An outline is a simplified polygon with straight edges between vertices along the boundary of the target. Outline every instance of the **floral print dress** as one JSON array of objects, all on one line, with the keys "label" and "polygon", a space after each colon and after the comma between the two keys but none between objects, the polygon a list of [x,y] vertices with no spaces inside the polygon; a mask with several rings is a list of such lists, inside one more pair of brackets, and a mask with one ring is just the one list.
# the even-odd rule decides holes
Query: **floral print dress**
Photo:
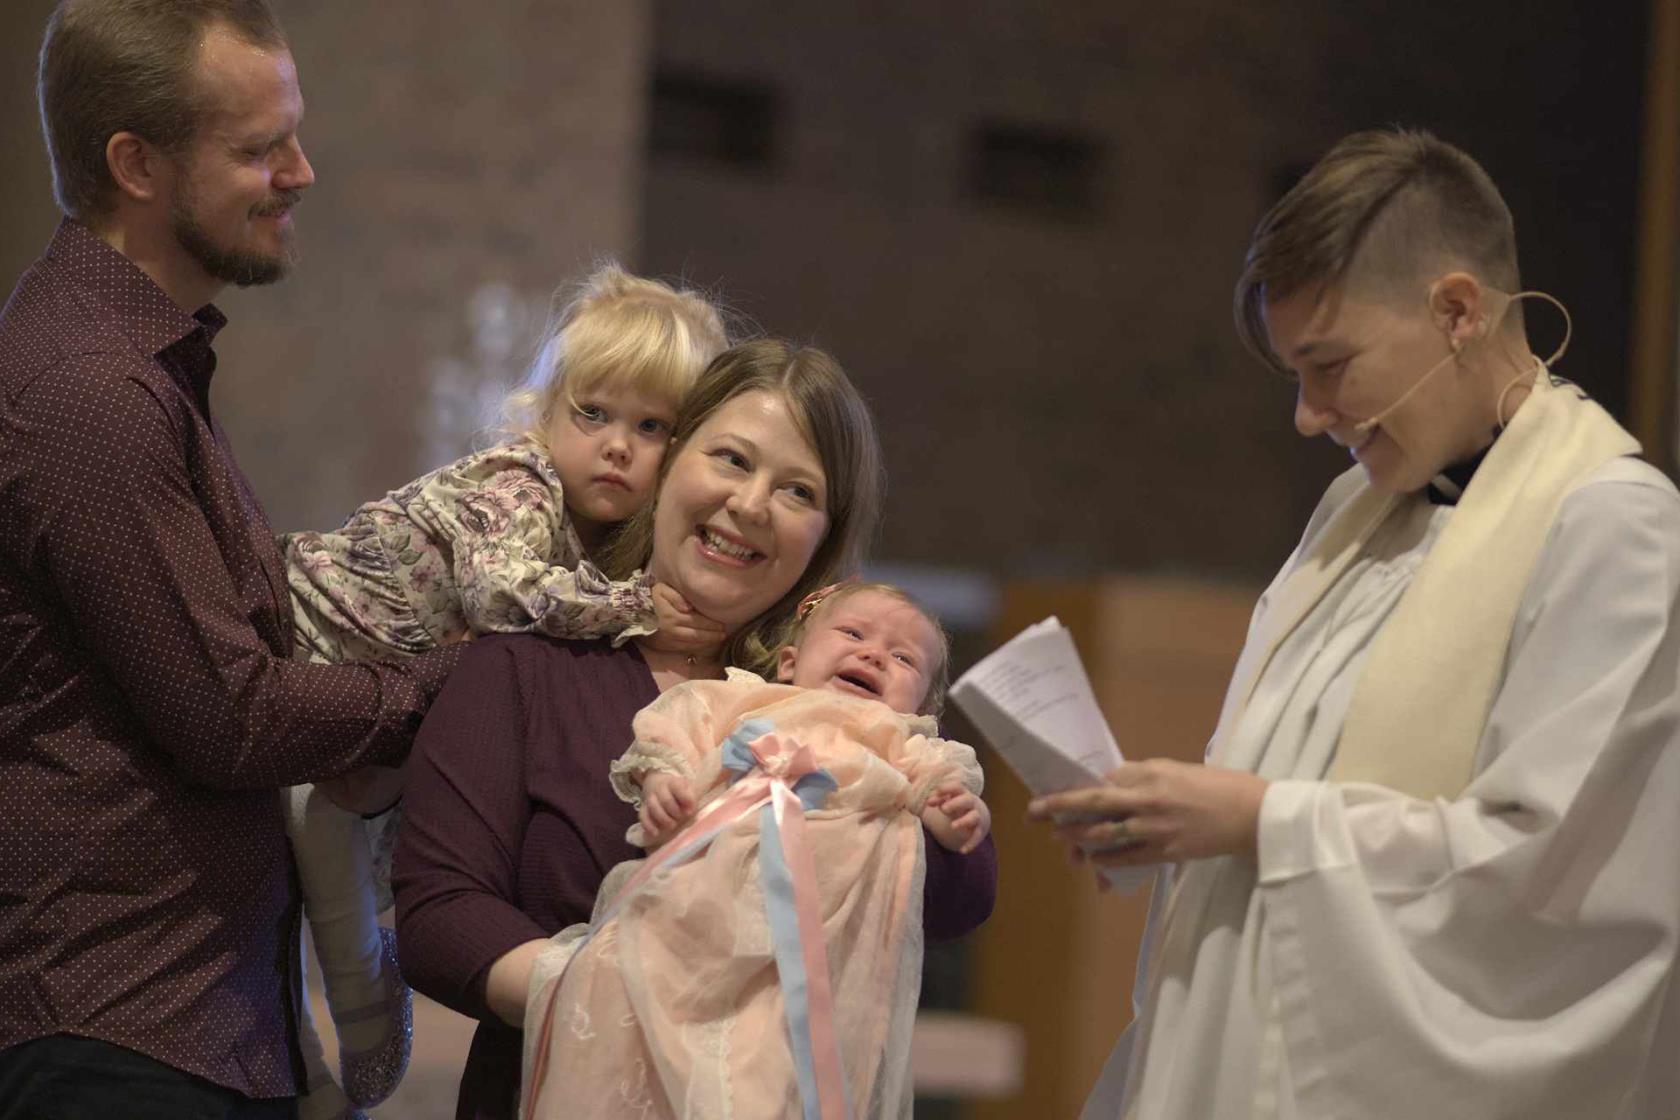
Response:
[{"label": "floral print dress", "polygon": [[536,632],[564,638],[628,637],[653,632],[650,582],[641,575],[622,581],[608,580],[587,558],[566,510],[560,480],[545,449],[528,437],[474,453],[359,508],[338,531],[293,533],[280,538],[296,618],[299,655],[326,662],[401,659],[478,632]]}]

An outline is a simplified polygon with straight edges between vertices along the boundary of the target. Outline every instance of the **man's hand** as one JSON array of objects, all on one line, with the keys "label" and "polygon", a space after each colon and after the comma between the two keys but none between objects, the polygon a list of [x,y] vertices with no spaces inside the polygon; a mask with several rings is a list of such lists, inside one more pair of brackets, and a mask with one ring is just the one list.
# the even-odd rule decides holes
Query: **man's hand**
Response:
[{"label": "man's hand", "polygon": [[643,802],[639,817],[649,849],[655,847],[671,837],[692,815],[696,803],[692,783],[685,777],[657,770],[645,776],[641,783]]},{"label": "man's hand", "polygon": [[1075,862],[1087,859],[1101,867],[1142,865],[1232,855],[1252,856],[1256,853],[1259,813],[1269,781],[1247,772],[1160,759],[1125,764],[1105,776],[1105,784],[1037,798],[1028,805],[1028,819],[1055,821],[1057,835],[1068,844]]},{"label": "man's hand", "polygon": [[937,787],[928,797],[921,818],[942,847],[965,854],[975,849],[989,833],[991,816],[985,801],[955,782]]},{"label": "man's hand", "polygon": [[729,633],[723,624],[699,613],[674,589],[664,583],[656,583],[651,592],[657,628],[655,633],[640,640],[650,649],[693,657],[699,660],[714,660],[719,656]]}]

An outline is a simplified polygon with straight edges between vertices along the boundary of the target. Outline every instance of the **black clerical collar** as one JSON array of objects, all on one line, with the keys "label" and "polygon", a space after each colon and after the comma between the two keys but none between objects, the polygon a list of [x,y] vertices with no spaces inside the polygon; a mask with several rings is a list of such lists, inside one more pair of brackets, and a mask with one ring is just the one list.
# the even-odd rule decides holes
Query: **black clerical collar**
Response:
[{"label": "black clerical collar", "polygon": [[1431,503],[1437,505],[1456,505],[1491,448],[1492,444],[1468,458],[1449,466],[1433,479],[1426,488],[1426,496]]}]

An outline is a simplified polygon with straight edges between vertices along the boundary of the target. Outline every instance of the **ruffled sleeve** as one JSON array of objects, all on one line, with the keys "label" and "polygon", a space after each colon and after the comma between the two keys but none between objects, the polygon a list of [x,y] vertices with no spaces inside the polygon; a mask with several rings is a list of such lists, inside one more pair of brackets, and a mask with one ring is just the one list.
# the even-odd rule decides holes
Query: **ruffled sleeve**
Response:
[{"label": "ruffled sleeve", "polygon": [[450,548],[454,575],[466,621],[475,632],[536,632],[563,639],[623,638],[654,632],[651,579],[639,572],[625,580],[610,580],[586,558],[566,511],[559,479],[546,455],[529,441],[505,446],[462,462],[461,469],[438,472],[410,502],[410,515],[425,522]]}]

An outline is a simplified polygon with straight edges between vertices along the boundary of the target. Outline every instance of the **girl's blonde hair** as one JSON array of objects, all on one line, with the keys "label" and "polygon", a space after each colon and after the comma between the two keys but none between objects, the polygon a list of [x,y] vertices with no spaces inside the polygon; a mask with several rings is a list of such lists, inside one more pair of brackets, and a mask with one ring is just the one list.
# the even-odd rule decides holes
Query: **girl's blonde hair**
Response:
[{"label": "girl's blonde hair", "polygon": [[915,610],[928,621],[935,633],[937,646],[935,663],[926,667],[927,692],[917,714],[939,716],[949,684],[950,638],[940,621],[921,603],[902,588],[890,583],[849,580],[812,593],[800,602],[786,644],[797,647],[815,621],[841,602],[863,592],[875,592],[894,598]]},{"label": "girl's blonde hair", "polygon": [[657,496],[672,465],[695,432],[717,409],[742,394],[761,390],[782,396],[818,458],[826,477],[828,526],[824,537],[797,583],[769,609],[737,631],[724,650],[729,663],[767,676],[774,668],[776,652],[789,640],[797,604],[810,592],[856,572],[877,531],[886,486],[883,459],[871,412],[838,363],[825,352],[771,338],[736,345],[717,356],[698,378],[682,406],[670,446],[662,462],[655,499],[627,520],[604,554],[602,567],[619,579],[651,560]]},{"label": "girl's blonde hair", "polygon": [[586,279],[551,324],[524,384],[504,401],[504,427],[511,433],[541,440],[560,407],[574,408],[580,396],[604,389],[632,388],[678,406],[701,370],[729,344],[721,311],[701,293],[633,275],[609,260]]}]

